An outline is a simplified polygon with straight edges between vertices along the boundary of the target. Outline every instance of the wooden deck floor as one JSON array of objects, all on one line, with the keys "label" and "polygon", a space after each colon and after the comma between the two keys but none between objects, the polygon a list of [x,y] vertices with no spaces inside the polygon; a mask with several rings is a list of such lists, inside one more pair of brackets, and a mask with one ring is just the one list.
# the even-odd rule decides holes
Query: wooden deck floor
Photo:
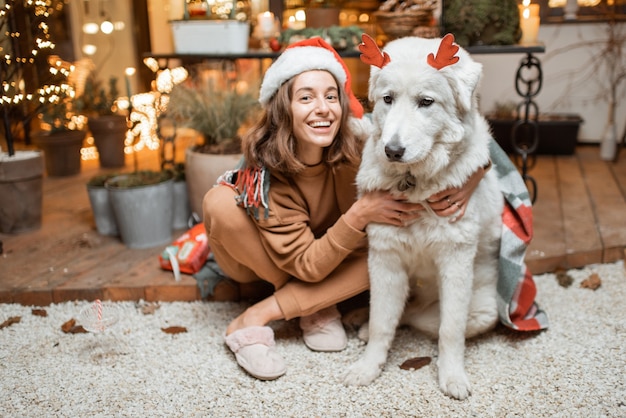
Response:
[{"label": "wooden deck floor", "polygon": [[[173,301],[198,300],[200,296],[194,278],[185,274],[180,282],[175,282],[173,275],[159,268],[157,257],[163,248],[136,250],[127,249],[117,238],[101,236],[96,232],[85,185],[87,179],[100,171],[97,161],[84,161],[80,175],[66,178],[45,178],[42,229],[18,235],[0,235],[4,250],[0,257],[0,303],[19,303],[27,305],[43,305],[78,299]],[[601,162],[598,147],[580,146],[574,156],[539,156],[535,165],[529,172],[538,182],[538,197],[533,209],[535,234],[527,256],[527,263],[533,273],[538,274],[555,270],[623,259],[626,245],[626,156],[623,152],[619,163]],[[215,300],[233,300],[250,296],[251,288],[238,288],[225,284],[217,288]],[[140,168],[157,168],[157,154],[150,153],[141,157]],[[133,165],[127,161],[127,171]],[[174,232],[174,238],[183,231]]]}]

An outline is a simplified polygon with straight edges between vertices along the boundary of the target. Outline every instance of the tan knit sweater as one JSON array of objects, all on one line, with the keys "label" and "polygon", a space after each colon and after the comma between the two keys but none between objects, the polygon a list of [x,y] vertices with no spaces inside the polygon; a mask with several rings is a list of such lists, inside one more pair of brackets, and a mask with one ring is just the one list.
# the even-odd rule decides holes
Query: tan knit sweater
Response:
[{"label": "tan knit sweater", "polygon": [[346,166],[333,170],[324,165],[307,168],[296,176],[272,175],[269,192],[269,217],[260,216],[255,220],[264,246],[271,260],[280,268],[292,276],[307,282],[317,282],[323,280],[353,251],[367,249],[366,233],[356,229],[346,223],[342,215],[349,209],[356,199],[355,177],[357,168]]}]

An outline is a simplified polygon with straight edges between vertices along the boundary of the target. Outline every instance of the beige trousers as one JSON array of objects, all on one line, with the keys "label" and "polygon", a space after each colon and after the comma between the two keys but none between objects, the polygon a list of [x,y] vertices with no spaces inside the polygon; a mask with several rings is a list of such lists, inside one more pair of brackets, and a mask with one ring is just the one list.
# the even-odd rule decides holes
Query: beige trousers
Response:
[{"label": "beige trousers", "polygon": [[286,320],[312,314],[326,307],[334,305],[369,289],[369,279],[367,265],[367,254],[363,251],[350,256],[324,280],[316,283],[308,283],[292,277],[275,265],[265,251],[254,223],[244,209],[236,205],[234,190],[227,186],[218,186],[213,188],[205,195],[203,203],[204,221],[210,247],[218,264],[225,274],[237,282],[246,283],[263,280],[273,284],[276,290],[274,294]]}]

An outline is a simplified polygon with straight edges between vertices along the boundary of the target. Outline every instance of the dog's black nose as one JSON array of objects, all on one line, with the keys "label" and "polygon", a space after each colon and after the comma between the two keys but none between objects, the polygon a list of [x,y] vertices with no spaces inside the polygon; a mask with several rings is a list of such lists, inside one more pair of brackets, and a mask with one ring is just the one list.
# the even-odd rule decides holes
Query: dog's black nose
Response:
[{"label": "dog's black nose", "polygon": [[405,149],[404,147],[391,145],[387,145],[386,147],[385,145],[385,153],[389,161],[400,161],[404,155]]}]

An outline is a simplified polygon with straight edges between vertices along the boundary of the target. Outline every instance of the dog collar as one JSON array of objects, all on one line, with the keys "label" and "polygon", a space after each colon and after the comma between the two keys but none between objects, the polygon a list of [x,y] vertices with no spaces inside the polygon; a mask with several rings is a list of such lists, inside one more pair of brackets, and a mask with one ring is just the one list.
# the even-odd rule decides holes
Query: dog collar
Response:
[{"label": "dog collar", "polygon": [[400,192],[404,192],[416,186],[416,178],[409,172],[407,172],[400,180],[397,187]]}]

